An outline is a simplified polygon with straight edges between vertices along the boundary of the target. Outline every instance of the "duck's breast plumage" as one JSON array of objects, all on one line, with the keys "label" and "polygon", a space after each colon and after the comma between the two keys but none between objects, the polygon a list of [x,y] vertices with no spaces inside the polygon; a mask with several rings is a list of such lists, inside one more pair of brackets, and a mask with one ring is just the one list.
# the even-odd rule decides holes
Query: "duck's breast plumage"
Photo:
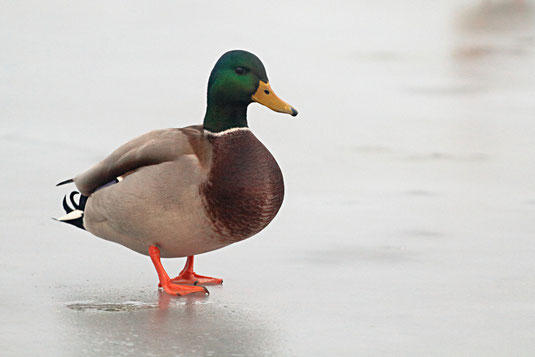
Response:
[{"label": "duck's breast plumage", "polygon": [[211,145],[212,157],[211,167],[206,179],[200,186],[200,192],[204,209],[211,222],[211,227],[218,235],[218,239],[226,243],[232,243],[249,237],[257,233],[267,226],[276,215],[282,203],[284,195],[284,187],[282,174],[277,163],[269,151],[254,135],[249,129],[232,130],[222,135],[207,135],[207,139]]}]

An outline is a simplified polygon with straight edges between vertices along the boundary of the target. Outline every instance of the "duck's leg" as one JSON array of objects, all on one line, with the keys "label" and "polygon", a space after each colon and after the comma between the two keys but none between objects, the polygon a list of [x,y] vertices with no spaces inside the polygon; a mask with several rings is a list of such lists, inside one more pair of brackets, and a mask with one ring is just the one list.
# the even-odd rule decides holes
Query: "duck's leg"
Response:
[{"label": "duck's leg", "polygon": [[189,256],[183,269],[176,278],[171,279],[171,282],[179,284],[204,285],[219,285],[223,283],[223,279],[210,277],[197,274],[193,270],[194,260],[194,256]]},{"label": "duck's leg", "polygon": [[178,285],[172,282],[162,265],[160,259],[160,250],[155,246],[149,246],[149,254],[157,272],[160,281],[159,286],[163,288],[166,293],[170,295],[176,295],[181,296],[193,293],[199,292],[208,294],[208,290],[204,286],[200,286]]}]

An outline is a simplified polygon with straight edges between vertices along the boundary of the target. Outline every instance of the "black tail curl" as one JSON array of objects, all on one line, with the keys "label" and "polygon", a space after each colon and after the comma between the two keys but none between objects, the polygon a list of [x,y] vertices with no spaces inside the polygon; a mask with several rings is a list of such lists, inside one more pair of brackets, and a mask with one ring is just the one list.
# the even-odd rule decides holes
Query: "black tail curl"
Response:
[{"label": "black tail curl", "polygon": [[81,195],[81,196],[78,203],[75,202],[74,199],[76,195],[81,194],[77,191],[74,191],[70,193],[70,197],[69,197],[71,205],[74,207],[72,208],[70,207],[67,202],[67,195],[64,197],[63,202],[63,208],[65,209],[66,213],[69,213],[75,210],[79,210],[84,211],[86,203],[88,196]]},{"label": "black tail curl", "polygon": [[[69,198],[72,209],[67,201],[67,196],[66,194],[63,200],[63,207],[67,214],[76,210],[84,211],[88,197],[88,196],[81,195],[78,191],[74,191],[70,193]],[[85,230],[85,227],[83,225],[83,213],[82,216],[78,218],[71,220],[66,220],[62,222],[71,224],[77,227]],[[80,199],[79,197],[78,203],[74,200],[75,196],[80,194]]]}]

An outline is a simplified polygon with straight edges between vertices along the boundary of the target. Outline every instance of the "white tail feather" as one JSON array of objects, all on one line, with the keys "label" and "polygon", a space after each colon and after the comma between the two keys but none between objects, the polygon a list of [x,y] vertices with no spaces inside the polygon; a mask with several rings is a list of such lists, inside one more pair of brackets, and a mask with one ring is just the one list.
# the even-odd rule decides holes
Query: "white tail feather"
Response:
[{"label": "white tail feather", "polygon": [[77,219],[83,216],[83,211],[79,210],[75,210],[57,219],[59,221],[68,221]]}]

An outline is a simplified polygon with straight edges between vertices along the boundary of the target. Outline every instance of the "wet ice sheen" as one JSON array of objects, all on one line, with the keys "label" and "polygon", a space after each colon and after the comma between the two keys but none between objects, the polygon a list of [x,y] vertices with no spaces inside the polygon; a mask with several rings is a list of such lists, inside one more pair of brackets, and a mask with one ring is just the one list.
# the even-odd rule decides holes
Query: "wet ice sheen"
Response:
[{"label": "wet ice sheen", "polygon": [[66,306],[68,308],[77,311],[93,311],[116,312],[120,312],[133,311],[145,309],[157,308],[159,306],[154,304],[149,304],[138,302],[111,303],[104,303],[82,302],[76,303],[67,303]]}]

